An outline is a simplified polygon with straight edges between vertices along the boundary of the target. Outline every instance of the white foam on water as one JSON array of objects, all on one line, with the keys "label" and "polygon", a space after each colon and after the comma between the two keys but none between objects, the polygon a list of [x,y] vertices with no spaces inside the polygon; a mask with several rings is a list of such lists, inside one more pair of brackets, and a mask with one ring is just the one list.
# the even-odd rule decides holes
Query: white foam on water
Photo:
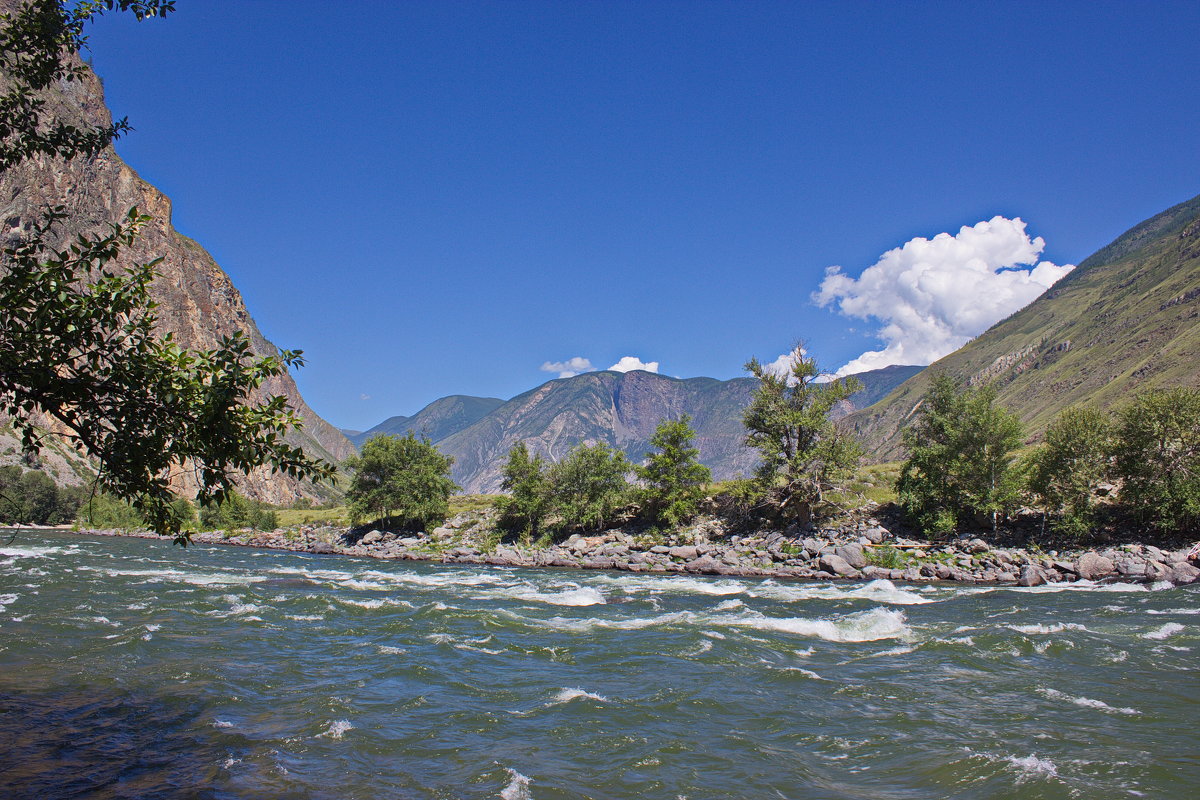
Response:
[{"label": "white foam on water", "polygon": [[1175,584],[1170,581],[1161,580],[1159,581],[1154,581],[1149,588],[1152,591],[1160,591],[1175,588]]},{"label": "white foam on water", "polygon": [[303,569],[291,567],[276,567],[268,570],[269,573],[279,575],[297,575],[305,578],[337,581],[348,580],[354,577],[353,573],[339,570],[319,569]]},{"label": "white foam on water", "polygon": [[1157,640],[1164,640],[1184,630],[1184,626],[1178,623],[1170,622],[1152,631],[1142,634],[1142,638]]},{"label": "white foam on water", "polygon": [[544,603],[561,606],[581,607],[606,604],[606,598],[597,590],[590,587],[576,587],[555,593],[551,593],[532,591],[518,591],[513,595],[519,599]]},{"label": "white foam on water", "polygon": [[[45,547],[29,546],[4,545],[0,547],[0,556],[4,556],[12,558],[43,558],[47,556],[62,553],[64,553],[64,548],[57,546],[47,546]],[[65,552],[70,553],[79,552],[77,548],[68,548]]]},{"label": "white foam on water", "polygon": [[1008,756],[1003,759],[1027,777],[1058,777],[1056,765],[1048,759],[1040,758],[1033,754],[1025,757]]},{"label": "white foam on water", "polygon": [[355,727],[347,720],[343,719],[331,721],[328,728],[317,736],[322,737],[326,737],[334,739],[342,739],[344,734]]},{"label": "white foam on water", "polygon": [[1143,612],[1149,615],[1165,615],[1169,614],[1190,615],[1196,615],[1200,614],[1200,607],[1194,607],[1190,608],[1176,608],[1160,610],[1148,610]]},{"label": "white foam on water", "polygon": [[1130,715],[1137,715],[1141,713],[1136,709],[1128,707],[1114,707],[1102,701],[1080,696],[1076,697],[1051,688],[1038,689],[1040,694],[1050,699],[1068,702],[1081,707],[1091,708],[1111,713]]},{"label": "white foam on water", "polygon": [[650,617],[637,617],[625,619],[605,619],[594,617],[575,619],[558,616],[545,619],[524,616],[502,609],[499,613],[529,625],[579,633],[588,633],[599,629],[622,630],[636,630],[655,626],[682,623],[693,623],[699,618],[692,612],[676,612]]},{"label": "white foam on water", "polygon": [[443,633],[427,634],[424,638],[437,644],[448,644],[454,642],[454,638],[451,635]]},{"label": "white foam on water", "polygon": [[601,695],[584,690],[580,688],[561,688],[545,706],[549,706],[567,703],[577,699],[589,699],[598,702],[604,703],[609,702],[607,698]]},{"label": "white foam on water", "polygon": [[220,729],[226,729],[234,727],[234,723],[227,721],[216,719],[211,723],[212,727]]},{"label": "white foam on water", "polygon": [[285,618],[296,621],[319,621],[324,619],[323,615],[285,615]]},{"label": "white foam on water", "polygon": [[731,599],[720,602],[714,609],[716,611],[725,611],[734,610],[745,607],[745,605],[740,599]]},{"label": "white foam on water", "polygon": [[505,769],[510,777],[510,782],[500,793],[501,800],[532,800],[532,795],[529,787],[532,780],[515,770],[507,767]]},{"label": "white foam on water", "polygon": [[404,648],[385,645],[378,645],[377,649],[379,653],[389,655],[402,654],[407,652]]},{"label": "white foam on water", "polygon": [[735,617],[726,617],[717,621],[727,625],[817,637],[834,642],[867,642],[882,639],[907,637],[911,634],[903,612],[878,607],[871,610],[850,614],[836,620],[799,618],[775,618],[759,616]]},{"label": "white foam on water", "polygon": [[1088,631],[1088,629],[1082,625],[1074,623],[1055,623],[1047,624],[1007,625],[1008,628],[1019,633],[1030,634],[1043,635],[1062,632],[1068,630]]},{"label": "white foam on water", "polygon": [[2,611],[9,605],[10,605],[20,598],[18,594],[8,594],[0,595],[0,611]]},{"label": "white foam on water", "polygon": [[732,579],[708,580],[685,575],[655,577],[640,575],[636,576],[626,575],[598,575],[592,580],[615,585],[628,594],[635,594],[639,592],[685,592],[708,595],[724,596],[742,593],[746,590],[746,585]]},{"label": "white foam on water", "polygon": [[821,586],[808,584],[794,585],[782,585],[769,580],[764,582],[748,593],[752,597],[762,597],[788,602],[793,602],[817,599],[861,599],[893,605],[917,605],[938,602],[915,592],[899,588],[892,581],[885,579],[878,579],[854,588],[846,588],[842,586]]}]

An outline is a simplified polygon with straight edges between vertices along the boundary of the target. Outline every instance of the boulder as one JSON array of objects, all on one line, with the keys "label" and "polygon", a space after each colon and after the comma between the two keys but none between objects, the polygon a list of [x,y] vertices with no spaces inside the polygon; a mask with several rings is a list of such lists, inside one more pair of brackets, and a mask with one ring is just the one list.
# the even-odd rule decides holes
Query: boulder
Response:
[{"label": "boulder", "polygon": [[681,546],[668,549],[668,553],[671,557],[687,561],[691,561],[697,558],[699,554],[698,548],[692,546]]},{"label": "boulder", "polygon": [[686,566],[687,571],[702,574],[713,574],[722,571],[723,565],[709,555],[703,555],[689,562]]},{"label": "boulder", "polygon": [[883,542],[888,534],[887,530],[881,527],[874,527],[866,529],[862,532],[862,536],[875,545]]},{"label": "boulder", "polygon": [[1037,586],[1046,583],[1045,578],[1041,571],[1038,567],[1028,564],[1022,567],[1017,583],[1021,586],[1028,587]]},{"label": "boulder", "polygon": [[1193,583],[1200,579],[1200,569],[1188,563],[1179,563],[1172,566],[1166,578],[1176,585],[1181,585]]},{"label": "boulder", "polygon": [[845,560],[850,566],[860,570],[868,564],[862,548],[860,544],[854,543],[835,548],[834,554]]},{"label": "boulder", "polygon": [[383,533],[377,530],[371,530],[362,537],[359,544],[368,545],[376,543],[383,539]]},{"label": "boulder", "polygon": [[860,572],[843,558],[835,553],[830,554],[825,554],[820,557],[819,563],[820,569],[838,576],[847,577],[857,577]]},{"label": "boulder", "polygon": [[318,542],[308,546],[308,552],[316,554],[336,554],[338,551],[334,545],[326,542]]},{"label": "boulder", "polygon": [[962,548],[965,552],[973,555],[982,553],[989,552],[991,548],[984,540],[977,538],[973,538],[964,544]]},{"label": "boulder", "polygon": [[1094,580],[1106,577],[1114,573],[1116,567],[1112,561],[1094,552],[1089,551],[1078,558],[1075,565],[1075,571],[1081,579]]}]

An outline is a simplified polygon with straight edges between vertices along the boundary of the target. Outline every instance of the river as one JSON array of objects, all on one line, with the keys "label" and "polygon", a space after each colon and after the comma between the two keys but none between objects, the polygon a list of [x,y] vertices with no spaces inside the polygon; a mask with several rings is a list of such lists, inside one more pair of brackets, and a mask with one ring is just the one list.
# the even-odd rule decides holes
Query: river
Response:
[{"label": "river", "polygon": [[1171,798],[1193,797],[1200,780],[1200,678],[1196,672],[1200,589],[1076,584],[1030,588],[793,582],[420,564],[214,546],[181,549],[163,541],[10,531],[0,539],[0,797],[86,798],[687,798]]}]

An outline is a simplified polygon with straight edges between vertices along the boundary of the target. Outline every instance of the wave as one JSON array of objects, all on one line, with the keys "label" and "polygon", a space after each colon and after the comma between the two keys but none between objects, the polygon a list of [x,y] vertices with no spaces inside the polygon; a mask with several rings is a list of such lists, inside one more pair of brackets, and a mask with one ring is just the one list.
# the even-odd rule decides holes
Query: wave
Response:
[{"label": "wave", "polygon": [[1007,625],[1009,629],[1019,633],[1041,635],[1056,633],[1067,630],[1088,631],[1088,629],[1082,625],[1075,623],[1055,623],[1051,624],[1041,624]]},{"label": "wave", "polygon": [[607,698],[601,695],[584,690],[580,688],[563,688],[555,694],[551,700],[546,706],[556,705],[570,702],[577,699],[589,699],[598,702],[604,703],[609,702]]},{"label": "wave", "polygon": [[1050,699],[1065,701],[1081,707],[1091,708],[1108,712],[1129,715],[1137,715],[1141,713],[1136,709],[1128,707],[1114,707],[1102,701],[1080,696],[1076,697],[1054,689],[1039,689],[1039,693]]},{"label": "wave", "polygon": [[1169,622],[1156,629],[1146,633],[1142,634],[1142,638],[1156,640],[1164,640],[1184,630],[1184,625],[1173,622]]},{"label": "wave", "polygon": [[762,597],[788,602],[792,602],[819,599],[833,600],[850,599],[862,599],[894,605],[919,605],[933,603],[938,601],[898,587],[892,581],[885,579],[877,579],[855,588],[849,589],[838,586],[820,586],[808,584],[794,585],[782,585],[769,580],[749,592],[751,597]]},{"label": "wave", "polygon": [[500,796],[501,800],[532,800],[532,795],[529,787],[531,780],[514,769],[509,768],[505,768],[510,777],[510,781],[506,787],[501,791]]},{"label": "wave", "polygon": [[900,611],[879,607],[871,610],[850,614],[837,620],[798,618],[776,618],[760,616],[731,618],[727,617],[716,620],[719,624],[817,637],[828,641],[848,643],[876,641],[882,639],[907,637],[912,633],[906,622],[906,616]]},{"label": "wave", "polygon": [[316,736],[321,737],[326,737],[334,739],[342,739],[344,734],[355,727],[347,720],[343,719],[331,721],[327,729]]},{"label": "wave", "polygon": [[522,600],[533,601],[555,605],[580,607],[606,604],[606,600],[603,594],[591,587],[578,587],[557,593],[549,593],[533,591],[515,591],[512,596]]}]

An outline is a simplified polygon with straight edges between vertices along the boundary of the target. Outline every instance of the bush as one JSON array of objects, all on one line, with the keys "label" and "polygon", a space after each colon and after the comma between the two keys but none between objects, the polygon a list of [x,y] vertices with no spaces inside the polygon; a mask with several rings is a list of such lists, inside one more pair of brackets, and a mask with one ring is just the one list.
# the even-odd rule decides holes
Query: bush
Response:
[{"label": "bush", "polygon": [[131,530],[144,528],[145,524],[140,513],[126,501],[104,494],[96,494],[88,499],[80,508],[76,523],[94,529],[108,529]]},{"label": "bush", "polygon": [[691,417],[685,414],[681,419],[672,421],[661,420],[649,443],[656,450],[650,454],[645,464],[635,469],[637,475],[644,483],[642,494],[648,516],[660,524],[675,526],[694,518],[704,494],[704,485],[712,480],[711,470],[698,462],[699,450],[691,446],[696,434],[690,426]]},{"label": "bush", "polygon": [[1042,509],[1054,517],[1052,525],[1060,533],[1077,536],[1085,533],[1095,525],[1095,489],[1109,476],[1112,439],[1112,427],[1106,414],[1089,407],[1067,408],[1048,426],[1044,443],[1029,456],[1026,470],[1029,489]]},{"label": "bush", "polygon": [[81,487],[58,487],[50,476],[37,470],[25,471],[18,465],[0,466],[0,524],[18,524],[53,525],[71,522],[75,517],[86,491]]},{"label": "bush", "polygon": [[496,502],[500,512],[499,527],[532,539],[538,536],[549,502],[549,487],[543,460],[540,455],[531,456],[524,441],[512,446],[503,473],[502,489],[509,493]]},{"label": "bush", "polygon": [[548,511],[559,519],[555,527],[556,531],[579,530],[599,530],[614,521],[617,511],[629,501],[629,487],[626,476],[631,468],[623,453],[602,442],[591,446],[578,445],[561,461],[552,465],[547,472],[548,492]]},{"label": "bush", "polygon": [[815,506],[849,474],[862,454],[859,445],[836,428],[829,416],[830,410],[862,387],[855,378],[840,379],[821,384],[814,382],[819,373],[815,360],[806,356],[802,347],[798,346],[791,352],[791,367],[787,374],[778,374],[753,359],[744,366],[760,382],[743,416],[747,445],[758,450],[761,457],[758,477],[766,488],[775,490],[781,498],[778,509],[783,518],[806,518]]},{"label": "bush", "polygon": [[443,454],[426,438],[417,439],[410,431],[405,437],[378,434],[364,443],[360,455],[345,462],[354,473],[347,495],[351,514],[355,521],[377,519],[383,528],[407,530],[427,530],[441,524],[448,516],[448,497],[459,488],[449,477],[454,458]]},{"label": "bush", "polygon": [[1020,421],[1010,412],[996,405],[994,387],[966,388],[946,375],[936,377],[921,401],[917,421],[903,433],[910,455],[902,465],[897,484],[900,505],[925,533],[945,533],[963,524],[974,524],[982,517],[989,518],[994,531],[1000,518],[1016,505],[1022,485],[1020,471],[1014,468],[1012,452],[1021,444],[1023,433]]},{"label": "bush", "polygon": [[[249,499],[236,492],[232,492],[219,504],[207,504],[201,509],[200,516],[201,526],[206,530],[235,530],[248,528],[256,530],[271,530],[277,527],[277,516],[274,510],[260,501]],[[171,504],[170,511],[173,517],[183,522],[190,521],[189,513],[194,514],[194,510],[189,502],[186,507],[177,500]]]},{"label": "bush", "polygon": [[1143,520],[1161,529],[1180,529],[1200,523],[1200,391],[1186,388],[1153,391],[1139,395],[1130,406],[1118,412],[1115,436],[1115,473],[1122,481],[1121,498]]}]

